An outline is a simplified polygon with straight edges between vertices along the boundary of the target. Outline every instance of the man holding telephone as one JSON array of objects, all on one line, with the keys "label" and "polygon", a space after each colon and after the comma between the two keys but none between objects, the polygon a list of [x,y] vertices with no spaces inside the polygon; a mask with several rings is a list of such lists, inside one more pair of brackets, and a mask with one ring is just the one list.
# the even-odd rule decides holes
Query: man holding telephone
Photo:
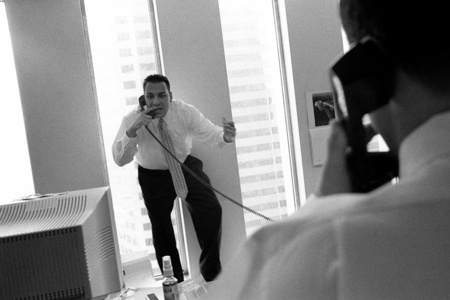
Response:
[{"label": "man holding telephone", "polygon": [[[332,125],[328,148],[328,155],[318,190],[297,213],[287,219],[262,228],[250,237],[209,290],[209,299],[448,299],[450,294],[450,120],[450,38],[445,0],[339,0],[340,15],[345,32],[352,47],[332,68],[333,81],[344,118]],[[343,108],[348,107],[360,109],[358,117],[369,114],[373,128],[383,137],[393,155],[397,157],[399,176],[398,182],[387,181],[371,183],[361,182],[352,175],[360,166],[350,163],[349,157],[361,154],[360,165],[369,157],[350,133],[364,132],[360,119],[353,124],[353,110]],[[358,134],[361,143],[368,144],[364,136]],[[386,163],[386,169],[390,174],[391,165]]]},{"label": "man holding telephone", "polygon": [[[159,267],[162,271],[162,257],[167,255],[171,257],[174,275],[181,283],[184,279],[183,272],[171,220],[171,214],[176,196],[184,199],[191,216],[201,249],[200,270],[206,281],[213,281],[221,270],[220,254],[221,226],[222,209],[215,193],[186,171],[176,171],[179,165],[164,148],[173,153],[178,161],[182,162],[198,176],[209,184],[209,178],[202,170],[203,164],[201,160],[190,155],[193,138],[212,147],[222,147],[234,141],[236,130],[232,121],[223,120],[223,127],[215,125],[193,106],[177,99],[173,99],[169,81],[164,75],[154,74],[145,78],[143,83],[144,95],[139,98],[140,105],[125,116],[115,139],[112,150],[116,164],[122,166],[135,160],[139,163],[138,176],[144,199],[152,226],[153,242]],[[163,143],[160,145],[155,137]]]}]

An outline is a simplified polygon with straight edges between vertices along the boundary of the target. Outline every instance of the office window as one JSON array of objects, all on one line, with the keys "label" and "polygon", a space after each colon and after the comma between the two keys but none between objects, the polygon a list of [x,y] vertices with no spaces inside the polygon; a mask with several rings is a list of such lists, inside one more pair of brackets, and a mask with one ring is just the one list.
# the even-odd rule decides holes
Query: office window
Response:
[{"label": "office window", "polygon": [[[0,189],[1,191],[0,204],[8,203],[15,199],[35,193],[30,160],[20,97],[9,30],[4,2],[0,2],[0,87],[0,92],[1,106],[3,114],[0,120],[0,127],[4,129],[2,135],[3,144],[2,145],[2,165],[0,169]],[[12,128],[14,130],[7,130]]]},{"label": "office window", "polygon": [[[296,188],[297,181],[290,175],[296,173],[292,170],[294,162],[290,146],[289,127],[285,105],[288,100],[284,97],[282,76],[284,62],[280,60],[280,45],[277,39],[279,21],[276,16],[276,1],[268,0],[219,0],[228,80],[233,118],[240,131],[236,138],[236,146],[243,204],[272,219],[279,220],[294,212],[300,201]],[[247,236],[267,221],[244,210],[244,216]]]},{"label": "office window", "polygon": [[[131,163],[119,168],[113,161],[111,147],[124,115],[138,106],[138,97],[143,94],[142,83],[146,76],[157,72],[156,63],[157,58],[153,50],[153,37],[150,28],[150,14],[147,0],[124,1],[120,0],[85,0],[87,24],[94,71],[96,89],[102,127],[109,178],[113,200],[120,246],[122,257],[126,258],[133,253],[137,255],[144,250],[151,259],[153,274],[160,274],[154,253],[151,227],[137,178],[137,164]],[[173,213],[174,230],[179,233],[178,240],[184,241],[177,223],[176,212]],[[185,257],[183,246],[179,246],[181,258]]]}]

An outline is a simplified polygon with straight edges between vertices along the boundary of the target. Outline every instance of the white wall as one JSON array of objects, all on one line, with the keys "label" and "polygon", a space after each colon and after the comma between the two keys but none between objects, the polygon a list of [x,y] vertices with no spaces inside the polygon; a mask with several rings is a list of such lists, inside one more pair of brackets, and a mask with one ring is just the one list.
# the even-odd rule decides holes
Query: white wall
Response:
[{"label": "white wall", "polygon": [[306,100],[306,93],[327,90],[331,90],[328,74],[329,66],[342,51],[342,39],[337,7],[337,0],[285,0],[286,10],[286,18],[292,65],[292,79],[294,86],[295,99],[297,106],[298,131],[300,136],[301,153],[305,184],[306,196],[315,191],[319,180],[321,166],[313,166],[308,123]]},{"label": "white wall", "polygon": [[[42,193],[89,188],[108,185],[95,90],[84,32],[80,0],[5,0],[10,29],[23,108],[36,192]],[[220,123],[223,116],[230,118],[231,113],[217,0],[157,0],[165,73],[171,80],[174,97],[185,99],[201,109],[206,116],[216,123]],[[329,90],[327,71],[330,64],[341,51],[342,45],[336,1],[318,0],[286,0],[286,21],[289,36],[292,76],[289,81],[293,84],[292,101],[296,101],[298,125],[295,129],[299,134],[297,147],[301,153],[307,195],[315,190],[321,169],[312,165],[305,97],[306,92]],[[193,154],[201,157],[214,186],[236,200],[241,201],[236,155],[234,145],[223,150],[209,149],[196,144]],[[245,236],[242,210],[222,199],[224,209],[222,258],[225,263]],[[190,224],[188,234],[191,267],[197,267],[198,246]]]},{"label": "white wall", "polygon": [[23,110],[31,163],[36,193],[58,192],[104,186],[108,183],[94,83],[86,45],[80,1],[30,0],[12,0],[5,2],[7,17],[9,25]]}]

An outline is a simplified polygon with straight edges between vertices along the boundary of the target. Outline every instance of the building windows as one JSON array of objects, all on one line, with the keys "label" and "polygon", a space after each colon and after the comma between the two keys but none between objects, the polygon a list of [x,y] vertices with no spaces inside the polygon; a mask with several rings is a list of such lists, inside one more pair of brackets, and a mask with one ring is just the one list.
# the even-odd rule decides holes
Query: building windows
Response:
[{"label": "building windows", "polygon": [[[252,98],[248,99],[233,101],[231,104],[232,109],[255,108],[253,107],[264,106],[265,106],[269,104],[269,98],[260,98],[250,99]],[[235,72],[228,72],[228,74],[232,74],[234,73],[235,75]],[[235,76],[238,77],[242,77],[240,76]],[[238,71],[241,72],[243,71]]]},{"label": "building windows", "polygon": [[136,39],[150,39],[151,37],[151,32],[147,30],[143,30],[145,31],[137,31],[136,34]]},{"label": "building windows", "polygon": [[[224,42],[225,47],[230,48],[236,47],[255,46],[260,46],[261,44],[260,40],[256,38],[247,38],[249,39],[233,40],[229,40]],[[225,28],[225,30],[229,30],[229,28]]]},{"label": "building windows", "polygon": [[261,91],[267,91],[267,88],[265,84],[263,83],[258,83],[256,84],[236,85],[230,87],[230,94],[234,94],[247,93]]},{"label": "building windows", "polygon": [[132,55],[132,49],[130,48],[121,48],[123,49],[119,49],[119,56],[122,57],[131,57]]},{"label": "building windows", "polygon": [[143,230],[146,231],[150,231],[151,229],[151,223],[144,223],[143,226]]},{"label": "building windows", "polygon": [[140,71],[144,71],[150,73],[153,69],[153,71],[156,70],[156,64],[154,63],[140,63],[139,65]]},{"label": "building windows", "polygon": [[125,98],[126,102],[126,105],[129,106],[137,105],[138,101],[138,98],[136,97],[127,97]]},{"label": "building windows", "polygon": [[147,216],[148,214],[148,212],[146,208],[144,207],[145,208],[141,208],[141,215],[143,216]]},{"label": "building windows", "polygon": [[149,55],[154,54],[154,52],[152,47],[138,47],[137,50],[138,51],[138,55]]},{"label": "building windows", "polygon": [[[236,63],[234,64],[240,63],[257,62],[261,62],[262,60],[262,58],[260,54],[258,53],[245,53],[241,54],[237,54],[231,55],[226,56],[227,63],[230,64]],[[225,46],[229,45],[227,44],[229,43],[225,43]]]},{"label": "building windows", "polygon": [[118,32],[117,35],[118,41],[126,41],[130,40],[130,33],[128,32]]},{"label": "building windows", "polygon": [[133,23],[137,24],[140,23],[149,23],[149,16],[147,15],[134,15],[133,18]]},{"label": "building windows", "polygon": [[264,70],[261,68],[252,68],[248,69],[244,69],[231,71],[228,73],[230,77],[237,78],[251,77],[256,76],[260,76],[264,75]]},{"label": "building windows", "polygon": [[134,81],[127,81],[123,82],[123,86],[125,90],[126,88],[127,90],[132,89],[136,89],[136,82]]},{"label": "building windows", "polygon": [[[239,133],[236,138],[236,146],[243,204],[273,219],[281,219],[294,212],[287,210],[300,202],[293,193],[295,182],[290,176],[285,178],[284,174],[292,174],[291,169],[292,165],[289,147],[290,143],[284,109],[286,100],[283,95],[283,83],[281,79],[282,67],[283,62],[279,61],[279,47],[276,35],[276,23],[280,21],[275,18],[273,0],[219,0],[224,45],[231,104],[233,119],[239,128]],[[246,229],[248,235],[264,223],[263,220],[245,211],[244,216]],[[288,200],[293,205],[287,205]]]},{"label": "building windows", "polygon": [[[123,74],[128,73],[130,73],[134,71],[134,65],[130,64],[126,65],[122,65],[121,67],[121,71]],[[133,86],[129,88],[134,88],[135,86],[135,82]]]},{"label": "building windows", "polygon": [[119,25],[124,24],[126,24],[128,19],[127,16],[116,16],[115,19],[115,24]]}]

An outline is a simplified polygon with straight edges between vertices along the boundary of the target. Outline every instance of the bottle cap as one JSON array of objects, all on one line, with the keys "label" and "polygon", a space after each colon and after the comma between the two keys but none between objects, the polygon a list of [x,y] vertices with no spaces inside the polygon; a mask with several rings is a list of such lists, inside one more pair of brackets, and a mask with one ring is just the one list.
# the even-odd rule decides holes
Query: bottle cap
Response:
[{"label": "bottle cap", "polygon": [[170,256],[164,256],[163,259],[163,275],[166,276],[173,276],[173,270],[171,262],[171,260]]}]

